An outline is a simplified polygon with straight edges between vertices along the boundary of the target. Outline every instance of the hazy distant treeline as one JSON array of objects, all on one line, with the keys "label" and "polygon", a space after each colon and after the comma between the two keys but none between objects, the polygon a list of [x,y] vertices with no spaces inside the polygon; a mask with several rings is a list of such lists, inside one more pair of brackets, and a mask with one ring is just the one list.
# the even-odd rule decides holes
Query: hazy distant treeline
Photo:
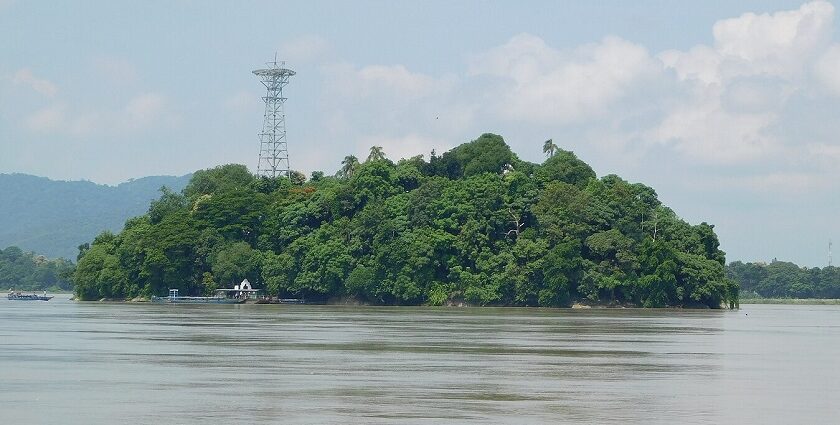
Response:
[{"label": "hazy distant treeline", "polygon": [[801,267],[791,262],[775,261],[768,264],[764,263],[745,263],[738,261],[729,264],[726,268],[726,273],[728,277],[738,282],[744,296],[756,295],[769,298],[840,298],[840,268],[836,267],[814,268]]},{"label": "hazy distant treeline", "polygon": [[44,256],[24,251],[17,247],[10,247],[0,250],[0,288],[7,291],[10,287],[20,291],[63,290],[72,290],[71,280],[74,269],[73,264],[68,260],[62,258],[56,259],[48,259]]}]

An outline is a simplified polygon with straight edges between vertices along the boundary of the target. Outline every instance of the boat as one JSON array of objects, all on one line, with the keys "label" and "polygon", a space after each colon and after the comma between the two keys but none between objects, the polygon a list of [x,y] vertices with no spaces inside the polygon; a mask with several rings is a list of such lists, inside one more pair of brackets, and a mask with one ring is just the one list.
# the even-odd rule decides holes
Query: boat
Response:
[{"label": "boat", "polygon": [[35,293],[29,294],[25,294],[20,292],[16,292],[11,289],[6,297],[10,300],[25,301],[48,301],[54,297],[52,296],[48,296],[45,290],[42,296]]}]

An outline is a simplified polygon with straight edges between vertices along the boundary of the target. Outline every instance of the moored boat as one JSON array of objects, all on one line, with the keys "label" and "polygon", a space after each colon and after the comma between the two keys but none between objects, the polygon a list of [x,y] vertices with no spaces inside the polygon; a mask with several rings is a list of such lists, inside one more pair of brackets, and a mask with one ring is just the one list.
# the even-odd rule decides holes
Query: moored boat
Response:
[{"label": "moored boat", "polygon": [[35,293],[29,294],[25,294],[20,292],[16,292],[12,290],[10,290],[6,298],[10,300],[25,301],[48,301],[54,297],[52,296],[48,296],[45,290],[42,296]]}]

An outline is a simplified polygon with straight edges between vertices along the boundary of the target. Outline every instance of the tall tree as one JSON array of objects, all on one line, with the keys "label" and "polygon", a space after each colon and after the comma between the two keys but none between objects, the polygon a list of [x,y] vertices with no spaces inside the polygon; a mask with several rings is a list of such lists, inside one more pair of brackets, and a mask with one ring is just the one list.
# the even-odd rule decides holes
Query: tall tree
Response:
[{"label": "tall tree", "polygon": [[382,160],[386,158],[385,155],[383,148],[380,146],[373,146],[370,148],[370,152],[368,156],[367,161],[375,161]]},{"label": "tall tree", "polygon": [[357,157],[353,155],[349,155],[344,158],[345,159],[341,162],[342,166],[338,173],[338,176],[344,178],[351,178],[359,166],[359,162]]}]

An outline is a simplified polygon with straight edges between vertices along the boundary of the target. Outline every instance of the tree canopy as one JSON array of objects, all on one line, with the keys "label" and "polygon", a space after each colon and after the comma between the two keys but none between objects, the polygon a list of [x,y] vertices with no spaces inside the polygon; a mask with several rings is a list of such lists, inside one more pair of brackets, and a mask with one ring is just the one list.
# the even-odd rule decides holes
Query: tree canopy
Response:
[{"label": "tree canopy", "polygon": [[770,264],[760,263],[744,263],[740,261],[732,262],[726,268],[726,273],[728,277],[738,282],[745,296],[756,296],[768,298],[840,298],[840,268],[832,266],[821,268],[816,267],[812,268],[802,267],[790,262],[773,260]]},{"label": "tree canopy", "polygon": [[24,291],[61,290],[68,290],[72,288],[71,280],[73,272],[73,264],[68,260],[62,258],[56,259],[49,259],[42,255],[38,255],[31,252],[25,252],[17,247],[13,246],[0,250],[0,287]]},{"label": "tree canopy", "polygon": [[421,156],[391,162],[376,145],[363,164],[354,156],[346,156],[336,177],[313,173],[311,181],[257,178],[237,164],[197,172],[181,195],[165,190],[146,215],[129,220],[119,234],[103,233],[81,251],[75,275],[76,291],[81,299],[124,298],[166,294],[169,288],[179,288],[183,294],[202,294],[245,278],[272,295],[320,300],[351,298],[375,304],[567,306],[574,302],[656,307],[677,306],[705,306],[715,308],[737,301],[738,287],[724,276],[724,257],[711,224],[690,225],[658,201],[655,190],[610,174],[599,179],[591,168],[572,153],[553,146],[543,165],[520,160],[499,135],[484,134],[441,155],[432,152],[428,162]]}]

